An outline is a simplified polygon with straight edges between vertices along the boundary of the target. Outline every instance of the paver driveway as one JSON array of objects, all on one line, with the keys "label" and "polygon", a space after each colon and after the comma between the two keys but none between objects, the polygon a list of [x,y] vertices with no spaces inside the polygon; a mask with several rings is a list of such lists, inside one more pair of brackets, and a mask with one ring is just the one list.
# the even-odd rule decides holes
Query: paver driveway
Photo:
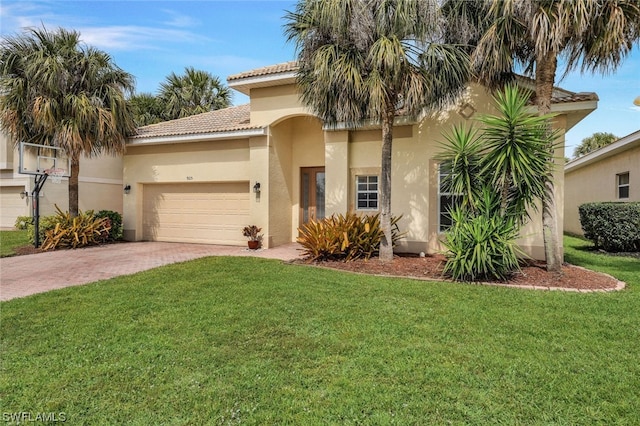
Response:
[{"label": "paver driveway", "polygon": [[209,256],[251,256],[287,260],[292,260],[299,256],[299,245],[295,243],[270,249],[253,251],[240,247],[194,244],[154,242],[133,242],[70,250],[63,250],[29,255],[0,258],[0,300],[7,300],[66,287],[84,284],[123,275],[130,274],[168,264]]}]

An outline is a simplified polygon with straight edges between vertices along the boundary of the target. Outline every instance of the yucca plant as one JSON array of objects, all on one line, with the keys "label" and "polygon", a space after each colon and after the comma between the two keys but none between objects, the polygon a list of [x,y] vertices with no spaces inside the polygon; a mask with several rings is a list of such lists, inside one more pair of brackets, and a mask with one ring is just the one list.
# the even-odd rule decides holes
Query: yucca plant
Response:
[{"label": "yucca plant", "polygon": [[443,243],[448,251],[445,272],[456,280],[504,279],[518,269],[518,255],[524,255],[515,244],[520,228],[528,219],[528,210],[537,208],[535,202],[543,197],[550,170],[548,147],[552,145],[556,134],[546,131],[551,115],[538,116],[526,110],[531,93],[514,86],[508,86],[494,97],[499,114],[481,116],[478,120],[484,127],[478,131],[473,128],[455,127],[445,136],[446,142],[437,158],[449,173],[442,185],[447,192],[456,194],[461,201],[459,207],[450,212],[454,224],[447,234]]},{"label": "yucca plant", "polygon": [[443,244],[447,250],[447,261],[444,268],[444,274],[458,281],[474,281],[486,279],[506,280],[520,267],[518,258],[524,254],[515,243],[519,233],[519,227],[516,220],[512,217],[499,215],[500,203],[500,196],[487,186],[482,189],[482,198],[475,211],[471,211],[468,207],[460,206],[453,208],[450,213],[454,223],[447,233]]}]

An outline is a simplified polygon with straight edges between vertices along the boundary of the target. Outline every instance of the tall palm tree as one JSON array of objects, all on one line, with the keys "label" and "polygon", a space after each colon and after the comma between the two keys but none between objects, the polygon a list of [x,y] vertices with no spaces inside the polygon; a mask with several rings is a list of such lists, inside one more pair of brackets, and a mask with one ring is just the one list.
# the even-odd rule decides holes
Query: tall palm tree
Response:
[{"label": "tall palm tree", "polygon": [[134,78],[115,65],[108,54],[82,44],[79,33],[62,29],[51,31],[43,29],[27,29],[23,34],[2,39],[0,50],[0,123],[16,144],[22,141],[57,146],[64,149],[71,159],[71,176],[69,180],[69,212],[75,216],[78,212],[78,187],[79,161],[82,156],[92,157],[101,153],[114,155],[124,152],[126,137],[134,131],[134,124],[124,94],[133,90]]},{"label": "tall palm tree", "polygon": [[192,67],[186,67],[184,76],[173,73],[167,76],[164,82],[160,84],[159,97],[165,108],[165,119],[175,119],[228,107],[231,102],[231,92],[217,77],[205,71],[196,70]]},{"label": "tall palm tree", "polygon": [[[499,76],[512,75],[515,65],[520,65],[535,78],[535,101],[540,115],[550,113],[553,88],[556,78],[559,57],[565,58],[565,74],[576,69],[586,72],[610,73],[617,68],[640,38],[640,0],[574,0],[570,1],[552,0],[477,0],[473,3],[483,11],[472,16],[456,7],[456,0],[451,0],[447,3],[453,12],[448,17],[457,23],[451,26],[453,34],[456,28],[475,28],[477,31],[467,31],[464,35],[469,42],[477,44],[472,57],[472,64],[481,81],[495,83]],[[550,178],[543,202],[543,233],[548,271],[559,271],[563,260],[559,245],[554,182]],[[482,35],[478,37],[478,29]]]},{"label": "tall palm tree", "polygon": [[149,93],[141,93],[130,96],[129,101],[135,123],[139,127],[154,124],[164,121],[164,109],[161,100],[157,97]]},{"label": "tall palm tree", "polygon": [[380,249],[380,260],[387,261],[393,258],[391,219],[391,183],[392,131],[395,117],[400,112],[417,117],[425,107],[440,107],[454,100],[463,91],[468,79],[468,56],[456,46],[439,43],[440,25],[437,0],[301,0],[294,11],[286,14],[285,35],[296,43],[299,65],[297,80],[301,91],[301,100],[329,125],[344,124],[355,128],[366,120],[373,120],[381,124],[381,170],[380,201],[381,227],[384,234]]}]

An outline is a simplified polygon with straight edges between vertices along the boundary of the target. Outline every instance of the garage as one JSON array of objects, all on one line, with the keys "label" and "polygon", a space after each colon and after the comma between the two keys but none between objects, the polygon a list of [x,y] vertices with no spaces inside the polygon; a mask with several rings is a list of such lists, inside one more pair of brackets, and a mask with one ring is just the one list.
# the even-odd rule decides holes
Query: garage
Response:
[{"label": "garage", "polygon": [[249,224],[249,182],[156,184],[144,184],[143,189],[143,239],[154,241],[200,243],[230,245],[246,245],[246,240],[242,234],[242,228]]},{"label": "garage", "polygon": [[2,186],[0,189],[0,226],[5,227],[13,227],[18,216],[25,216],[29,215],[28,200],[21,198],[20,193],[25,190],[24,186]]}]

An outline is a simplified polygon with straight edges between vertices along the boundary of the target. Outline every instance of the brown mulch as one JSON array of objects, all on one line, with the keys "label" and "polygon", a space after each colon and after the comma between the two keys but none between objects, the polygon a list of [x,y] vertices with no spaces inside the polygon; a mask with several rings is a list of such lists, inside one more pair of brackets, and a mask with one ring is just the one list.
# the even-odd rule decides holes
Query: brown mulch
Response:
[{"label": "brown mulch", "polygon": [[[568,291],[607,291],[621,288],[618,280],[608,275],[567,264],[562,267],[562,272],[558,274],[546,272],[544,262],[529,262],[528,264],[521,266],[521,271],[517,273],[509,280],[505,282],[499,281],[485,282],[485,284],[516,286],[525,288],[548,289],[564,289]],[[406,277],[430,280],[447,281],[442,273],[445,262],[445,257],[441,255],[429,255],[422,257],[415,255],[395,255],[393,261],[384,263],[377,259],[359,260],[348,262],[333,261],[313,262],[313,265],[352,272],[376,275]]]},{"label": "brown mulch", "polygon": [[39,253],[40,253],[44,252],[39,248],[36,249],[33,245],[25,245],[27,246],[22,246],[14,248],[15,255],[27,255]]}]

